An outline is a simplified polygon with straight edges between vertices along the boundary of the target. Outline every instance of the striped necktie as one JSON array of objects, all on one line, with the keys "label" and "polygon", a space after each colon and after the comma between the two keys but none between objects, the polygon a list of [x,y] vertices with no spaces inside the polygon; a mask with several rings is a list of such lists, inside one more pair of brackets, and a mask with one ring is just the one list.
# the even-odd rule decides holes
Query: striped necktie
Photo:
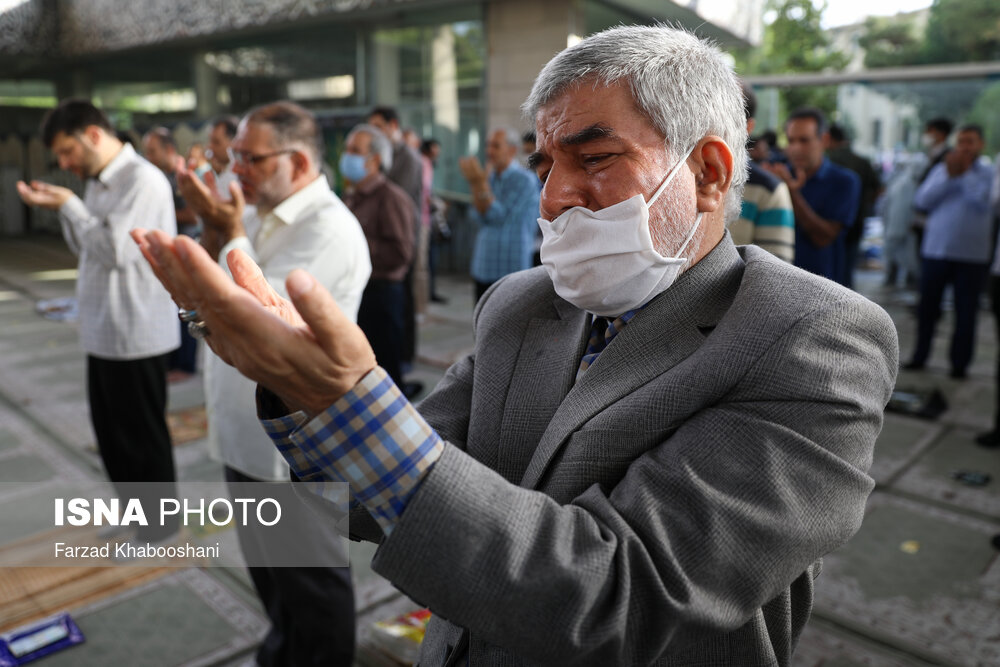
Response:
[{"label": "striped necktie", "polygon": [[612,321],[609,317],[598,316],[594,317],[587,349],[581,360],[577,375],[578,379],[596,360],[599,355],[624,328],[640,309],[628,311]]}]

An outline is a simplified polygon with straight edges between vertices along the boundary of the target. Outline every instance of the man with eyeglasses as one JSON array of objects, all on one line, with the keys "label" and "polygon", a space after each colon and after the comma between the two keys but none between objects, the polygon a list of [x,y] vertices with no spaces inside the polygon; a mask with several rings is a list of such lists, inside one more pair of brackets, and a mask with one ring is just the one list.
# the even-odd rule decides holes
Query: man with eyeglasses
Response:
[{"label": "man with eyeglasses", "polygon": [[[238,183],[230,183],[228,193],[215,193],[190,171],[178,177],[182,194],[205,222],[201,243],[224,269],[229,252],[238,248],[256,259],[265,278],[279,290],[293,268],[308,268],[328,289],[353,321],[371,271],[367,242],[357,219],[330,188],[318,169],[323,151],[321,131],[312,114],[291,102],[278,102],[251,110],[241,121],[227,154]],[[273,626],[256,655],[259,665],[351,664],[354,646],[354,601],[348,568],[305,568],[252,566],[248,569]],[[212,353],[206,357],[205,375],[210,447],[226,466],[226,479],[230,484],[289,480],[289,468],[259,425],[255,407],[255,385]],[[286,545],[267,540],[250,527],[237,525],[240,543],[248,562],[278,562]],[[330,527],[318,525],[301,539],[315,553],[339,553],[339,540]]]}]

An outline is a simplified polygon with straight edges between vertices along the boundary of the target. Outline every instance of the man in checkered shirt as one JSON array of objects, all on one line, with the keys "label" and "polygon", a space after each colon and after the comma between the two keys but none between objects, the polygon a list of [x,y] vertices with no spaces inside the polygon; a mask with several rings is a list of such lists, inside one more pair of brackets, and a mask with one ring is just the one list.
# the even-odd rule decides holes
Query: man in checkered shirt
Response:
[{"label": "man in checkered shirt", "polygon": [[461,172],[468,182],[473,199],[472,216],[481,226],[476,238],[470,270],[475,282],[475,296],[477,301],[493,283],[508,274],[530,268],[539,211],[539,189],[537,176],[521,166],[515,159],[520,142],[519,134],[511,129],[497,129],[491,132],[487,147],[488,172],[474,155],[460,160]]}]

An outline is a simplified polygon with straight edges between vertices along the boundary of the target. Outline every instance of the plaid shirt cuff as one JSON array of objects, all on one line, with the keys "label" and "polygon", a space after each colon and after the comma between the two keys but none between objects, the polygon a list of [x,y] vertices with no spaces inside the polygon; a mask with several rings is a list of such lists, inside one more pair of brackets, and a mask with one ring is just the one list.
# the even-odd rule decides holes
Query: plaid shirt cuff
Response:
[{"label": "plaid shirt cuff", "polygon": [[328,478],[321,470],[312,464],[291,439],[293,432],[308,421],[306,413],[299,411],[290,415],[269,419],[260,419],[261,424],[267,435],[271,438],[279,452],[289,465],[292,472],[301,480],[314,481],[322,481]]},{"label": "plaid shirt cuff", "polygon": [[316,470],[327,471],[328,477],[348,482],[355,498],[363,503],[388,536],[421,482],[443,452],[444,443],[407,400],[382,368],[376,367],[349,392],[330,407],[303,426],[291,432],[289,438]]}]

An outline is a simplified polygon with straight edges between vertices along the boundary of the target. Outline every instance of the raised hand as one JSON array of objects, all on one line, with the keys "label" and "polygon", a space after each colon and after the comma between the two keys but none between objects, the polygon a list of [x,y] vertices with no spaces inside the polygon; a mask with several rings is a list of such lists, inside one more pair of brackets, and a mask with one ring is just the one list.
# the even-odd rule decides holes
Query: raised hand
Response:
[{"label": "raised hand", "polygon": [[787,165],[779,162],[774,163],[766,163],[761,165],[764,169],[781,179],[792,191],[798,191],[803,187],[807,179],[804,170],[799,169],[793,177]]},{"label": "raised hand", "polygon": [[173,239],[158,231],[135,230],[133,236],[158,277],[181,307],[196,310],[209,332],[205,339],[213,351],[248,377],[273,391],[290,407],[315,414],[325,409],[348,391],[376,365],[374,354],[362,331],[343,314],[329,293],[304,271],[294,270],[285,282],[292,302],[283,299],[270,287],[254,263],[244,253],[230,252],[229,265],[238,284],[232,280],[197,243],[184,237]]},{"label": "raised hand", "polygon": [[976,154],[967,152],[957,149],[952,149],[945,155],[944,160],[948,174],[951,176],[958,176],[968,171],[977,158]]},{"label": "raised hand", "polygon": [[36,206],[53,210],[57,210],[74,195],[73,191],[67,188],[33,180],[30,185],[22,181],[18,181],[16,185],[18,193],[24,203],[30,206]]},{"label": "raised hand", "polygon": [[187,203],[202,219],[205,225],[212,228],[224,238],[223,244],[230,239],[244,234],[242,219],[245,203],[242,191],[237,183],[230,184],[229,200],[224,200],[216,193],[214,183],[212,188],[200,179],[194,172],[182,167],[177,172],[178,189]]},{"label": "raised hand", "polygon": [[485,185],[487,181],[487,175],[485,170],[479,160],[477,156],[467,156],[459,159],[459,164],[462,175],[472,186],[476,186]]}]

